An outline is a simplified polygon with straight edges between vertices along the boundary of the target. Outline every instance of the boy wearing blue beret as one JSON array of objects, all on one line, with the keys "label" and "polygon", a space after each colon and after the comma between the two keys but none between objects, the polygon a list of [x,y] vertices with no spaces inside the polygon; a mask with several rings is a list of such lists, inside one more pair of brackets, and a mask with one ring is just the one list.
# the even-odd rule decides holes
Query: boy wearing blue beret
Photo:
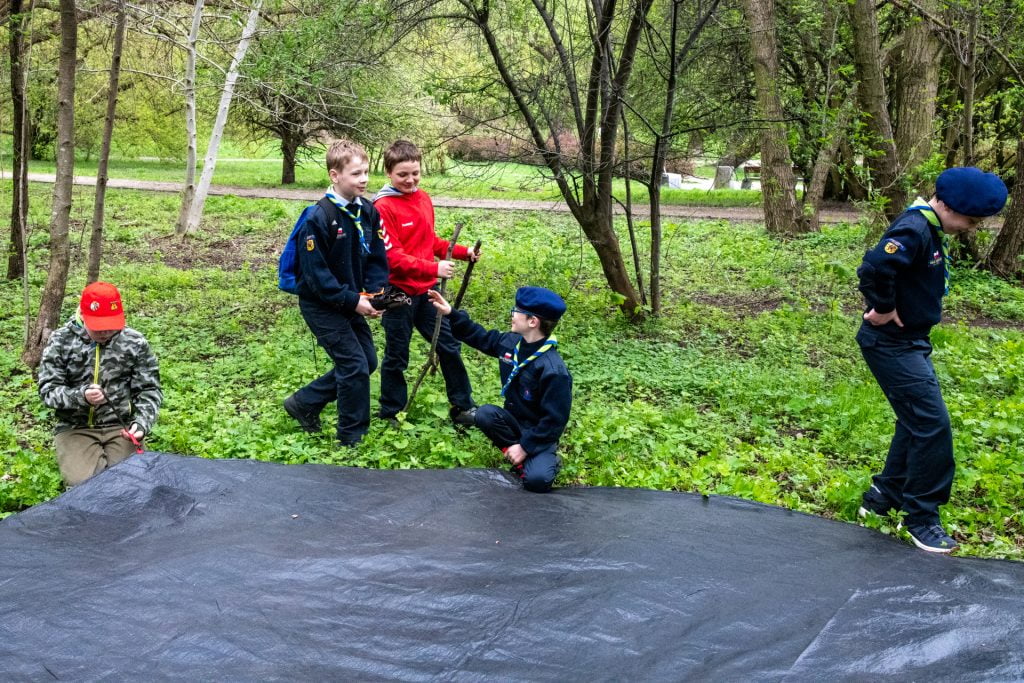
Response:
[{"label": "boy wearing blue beret", "polygon": [[975,230],[984,218],[998,213],[1007,201],[1007,187],[997,176],[969,166],[947,169],[937,178],[935,194],[927,202],[920,197],[902,214],[895,219],[877,245],[867,252],[858,271],[859,287],[867,302],[857,339],[864,358],[898,418],[884,468],[863,495],[859,515],[886,514],[891,510],[903,510],[905,525],[915,545],[928,552],[948,553],[958,546],[940,524],[939,507],[948,502],[955,469],[950,421],[931,360],[930,329],[941,320],[942,299],[948,288],[948,268],[943,236]]},{"label": "boy wearing blue beret", "polygon": [[572,379],[557,349],[558,342],[552,332],[566,308],[565,302],[554,291],[539,287],[521,287],[516,292],[515,305],[511,310],[510,332],[487,330],[471,320],[464,311],[454,310],[436,290],[429,290],[428,296],[439,313],[448,317],[455,338],[484,353],[498,358],[505,407],[483,405],[459,417],[460,424],[477,426],[504,454],[521,478],[525,489],[535,492],[549,492],[561,464],[556,452],[559,439],[565,429],[570,414]]}]

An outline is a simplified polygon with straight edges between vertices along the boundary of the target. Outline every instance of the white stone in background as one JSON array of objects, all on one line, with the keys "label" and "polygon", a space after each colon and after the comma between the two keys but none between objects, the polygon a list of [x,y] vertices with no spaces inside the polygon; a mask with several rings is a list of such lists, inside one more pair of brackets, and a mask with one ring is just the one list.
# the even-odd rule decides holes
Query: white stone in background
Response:
[{"label": "white stone in background", "polygon": [[662,177],[661,184],[668,187],[670,189],[683,189],[683,179],[681,174],[663,172]]}]

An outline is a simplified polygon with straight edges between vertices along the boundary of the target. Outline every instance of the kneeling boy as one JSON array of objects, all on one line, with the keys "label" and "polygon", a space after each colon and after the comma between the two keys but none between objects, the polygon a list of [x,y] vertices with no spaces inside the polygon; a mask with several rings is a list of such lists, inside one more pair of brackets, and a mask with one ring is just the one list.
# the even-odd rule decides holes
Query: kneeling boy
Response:
[{"label": "kneeling boy", "polygon": [[163,399],[157,360],[142,334],[126,326],[120,294],[113,284],[95,281],[84,288],[75,318],[53,332],[43,352],[38,371],[39,393],[44,404],[55,410],[58,421],[55,432],[56,457],[65,485],[72,487],[129,457],[155,423]]},{"label": "kneeling boy", "polygon": [[454,310],[435,289],[427,293],[438,312],[448,317],[455,338],[484,353],[498,358],[505,407],[483,405],[458,419],[460,423],[477,426],[504,454],[523,481],[524,488],[536,492],[549,492],[561,464],[556,452],[559,439],[566,427],[571,409],[572,378],[557,350],[557,340],[552,332],[567,306],[553,290],[537,287],[521,287],[517,291],[511,314],[510,332],[487,330],[471,320],[464,311]]}]

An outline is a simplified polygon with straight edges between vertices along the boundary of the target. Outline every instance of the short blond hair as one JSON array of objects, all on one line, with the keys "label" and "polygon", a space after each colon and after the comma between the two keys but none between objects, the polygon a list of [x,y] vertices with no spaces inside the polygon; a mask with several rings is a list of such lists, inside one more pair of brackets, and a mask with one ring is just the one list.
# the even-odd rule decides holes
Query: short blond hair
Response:
[{"label": "short blond hair", "polygon": [[326,159],[326,164],[328,171],[333,170],[340,172],[354,159],[358,159],[364,161],[369,161],[368,155],[362,145],[346,139],[339,139],[332,143],[327,152]]}]

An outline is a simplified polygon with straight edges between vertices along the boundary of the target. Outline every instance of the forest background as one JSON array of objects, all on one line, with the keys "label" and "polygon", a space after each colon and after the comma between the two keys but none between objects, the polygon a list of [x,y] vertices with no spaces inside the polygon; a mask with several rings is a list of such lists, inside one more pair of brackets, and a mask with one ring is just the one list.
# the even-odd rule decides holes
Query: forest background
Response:
[{"label": "forest background", "polygon": [[[456,436],[448,424],[440,378],[429,378],[397,431],[376,424],[358,452],[336,452],[328,435],[298,434],[279,407],[282,398],[325,366],[289,297],[275,289],[276,255],[303,203],[209,195],[210,185],[321,187],[323,144],[340,135],[364,143],[378,172],[381,150],[396,137],[411,138],[424,148],[425,188],[437,197],[558,198],[568,212],[438,211],[438,233],[464,223],[463,241],[483,239],[485,253],[465,303],[476,319],[503,328],[509,300],[519,284],[544,284],[566,295],[570,308],[558,335],[576,381],[574,414],[564,442],[561,484],[633,486],[739,496],[852,522],[861,492],[884,457],[893,418],[852,342],[861,311],[854,272],[867,243],[947,165],[976,165],[999,173],[1013,189],[1008,211],[974,239],[958,242],[947,319],[933,334],[936,364],[954,423],[959,471],[943,521],[967,554],[1021,559],[1024,548],[1024,433],[1024,292],[1021,288],[1024,229],[1021,69],[1024,64],[1024,3],[921,0],[774,3],[769,0],[493,1],[173,2],[0,0],[6,83],[0,120],[1,202],[10,219],[0,300],[0,440],[0,516],[49,499],[62,490],[52,455],[51,416],[36,397],[33,371],[44,340],[73,310],[81,285],[100,276],[121,286],[131,325],[146,334],[160,358],[167,402],[149,448],[185,454],[383,467],[499,466],[499,458],[479,435]],[[702,202],[763,208],[763,223],[663,218],[663,204]],[[107,176],[179,181],[180,195],[106,189]],[[466,352],[479,401],[498,400],[493,362]],[[857,206],[861,220],[823,225],[820,210],[834,202]],[[708,178],[711,191],[663,189],[665,173]],[[760,190],[731,189],[742,174],[757,175]],[[54,173],[54,184],[27,183],[29,171]],[[72,185],[74,174],[98,176],[96,189]],[[867,523],[889,533],[895,521],[877,518]],[[414,348],[413,370],[426,349]]]}]

